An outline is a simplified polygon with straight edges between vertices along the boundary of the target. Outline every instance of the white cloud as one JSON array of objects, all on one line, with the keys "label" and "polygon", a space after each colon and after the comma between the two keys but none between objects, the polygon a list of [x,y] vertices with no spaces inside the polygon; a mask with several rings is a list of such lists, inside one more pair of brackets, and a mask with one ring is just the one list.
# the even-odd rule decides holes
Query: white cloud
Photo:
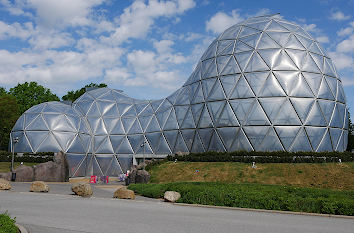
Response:
[{"label": "white cloud", "polygon": [[340,21],[347,20],[351,18],[351,16],[350,15],[346,15],[342,12],[338,10],[339,11],[332,11],[331,16],[330,14],[330,19]]},{"label": "white cloud", "polygon": [[338,36],[346,36],[351,35],[354,31],[354,21],[349,23],[350,26],[345,28],[343,28],[339,31],[337,33]]},{"label": "white cloud", "polygon": [[354,34],[352,35],[348,38],[344,40],[337,45],[336,49],[338,52],[349,53],[351,52],[354,53]]},{"label": "white cloud", "polygon": [[244,20],[244,18],[240,16],[239,10],[233,10],[231,13],[231,15],[229,15],[223,12],[219,12],[217,13],[213,16],[206,22],[206,30],[209,31],[214,32],[212,33],[218,34],[222,32],[226,29],[235,24],[240,22]]},{"label": "white cloud", "polygon": [[343,53],[342,52],[334,51],[335,52],[330,52],[328,53],[329,55],[332,59],[335,65],[338,70],[350,69],[354,69],[354,60],[353,56]]},{"label": "white cloud", "polygon": [[329,38],[326,36],[320,36],[316,38],[317,41],[321,43],[329,43]]},{"label": "white cloud", "polygon": [[2,21],[0,21],[0,40],[3,40],[11,38],[18,38],[24,40],[30,37],[30,36],[34,29],[33,28],[33,24],[30,22],[24,23],[22,26],[21,24],[16,22],[12,24],[8,24]]},{"label": "white cloud", "polygon": [[150,0],[146,5],[144,1],[137,1],[139,0],[133,2],[133,4],[126,8],[116,21],[118,22],[118,27],[116,27],[113,34],[109,36],[101,37],[102,41],[108,43],[118,45],[132,38],[144,38],[150,30],[155,20],[159,17],[172,17],[177,15],[182,14],[187,10],[192,8],[195,6],[195,2],[192,0],[176,0],[164,1]]}]

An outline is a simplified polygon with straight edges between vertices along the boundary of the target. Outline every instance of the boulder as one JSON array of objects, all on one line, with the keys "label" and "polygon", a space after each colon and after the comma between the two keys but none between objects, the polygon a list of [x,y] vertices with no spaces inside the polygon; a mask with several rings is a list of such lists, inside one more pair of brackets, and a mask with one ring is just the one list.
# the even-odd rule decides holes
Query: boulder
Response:
[{"label": "boulder", "polygon": [[135,180],[137,171],[134,167],[129,174],[129,183],[135,183]]},{"label": "boulder", "polygon": [[[42,163],[32,167],[30,166],[21,165],[13,171],[16,173],[16,180],[14,181],[21,182],[29,182],[39,180],[39,181],[54,182],[65,182],[69,180],[69,170],[68,165],[65,154],[62,152],[58,152],[54,157],[53,161]],[[11,180],[11,172],[9,173],[0,173],[0,178],[3,178],[7,180]]]},{"label": "boulder", "polygon": [[14,171],[16,174],[16,182],[30,182],[34,180],[34,171],[33,167],[28,166],[24,165],[20,165],[19,167],[14,170]]},{"label": "boulder", "polygon": [[9,190],[11,189],[11,185],[9,181],[2,178],[0,178],[0,190]]},{"label": "boulder", "polygon": [[150,174],[145,170],[137,170],[136,173],[135,179],[135,183],[148,183],[150,179]]},{"label": "boulder", "polygon": [[49,192],[49,187],[45,182],[41,181],[36,181],[32,182],[32,183],[30,187],[30,192]]},{"label": "boulder", "polygon": [[173,191],[166,191],[164,194],[164,200],[167,202],[173,202],[173,203],[177,201],[181,196],[181,194],[177,192]]},{"label": "boulder", "polygon": [[68,166],[66,158],[64,153],[62,152],[58,152],[54,157],[53,161],[51,161],[39,164],[34,167],[34,180],[38,180],[50,182],[63,182],[68,181]]},{"label": "boulder", "polygon": [[74,183],[71,188],[73,192],[77,195],[84,197],[88,197],[92,196],[93,192],[90,184],[86,183]]},{"label": "boulder", "polygon": [[135,196],[134,191],[126,189],[126,187],[120,187],[122,188],[118,188],[114,193],[113,198],[126,199],[135,199]]},{"label": "boulder", "polygon": [[10,181],[11,179],[11,172],[7,172],[9,173],[0,173],[0,178],[4,179],[5,180]]}]

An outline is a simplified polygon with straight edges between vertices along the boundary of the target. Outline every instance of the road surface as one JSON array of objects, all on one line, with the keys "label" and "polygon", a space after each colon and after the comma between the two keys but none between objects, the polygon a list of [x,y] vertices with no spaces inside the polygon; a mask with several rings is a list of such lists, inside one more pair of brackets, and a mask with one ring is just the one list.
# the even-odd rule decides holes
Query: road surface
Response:
[{"label": "road surface", "polygon": [[122,200],[105,197],[99,197],[83,198],[67,194],[33,193],[22,191],[0,191],[0,212],[8,211],[10,215],[16,217],[17,222],[27,228],[30,233],[74,233],[78,232],[99,233],[115,233],[119,232],[126,233],[181,233],[185,232],[198,233],[220,233],[227,232],[258,233],[262,232],[269,233],[310,233],[334,233],[354,233],[354,219],[286,214],[212,208],[208,208],[174,205],[160,201],[143,199],[137,200]]}]

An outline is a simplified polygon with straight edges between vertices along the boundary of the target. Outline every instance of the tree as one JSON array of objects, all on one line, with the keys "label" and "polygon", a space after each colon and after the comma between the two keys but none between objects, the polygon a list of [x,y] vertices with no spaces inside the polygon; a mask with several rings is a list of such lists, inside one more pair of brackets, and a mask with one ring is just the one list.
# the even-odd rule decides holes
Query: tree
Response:
[{"label": "tree", "polygon": [[86,92],[86,88],[91,87],[102,88],[107,87],[107,85],[103,83],[98,84],[94,83],[89,83],[91,84],[86,85],[82,88],[78,90],[74,91],[70,91],[65,95],[62,98],[62,100],[69,101],[73,102]]},{"label": "tree", "polygon": [[0,150],[7,150],[8,148],[9,139],[9,135],[20,114],[19,113],[19,109],[15,97],[12,96],[8,94],[5,94],[0,96]]},{"label": "tree", "polygon": [[9,90],[9,94],[13,95],[16,99],[17,103],[19,106],[19,113],[21,114],[31,107],[38,104],[45,102],[52,101],[58,101],[60,100],[57,95],[53,94],[49,89],[37,84],[37,82],[26,82],[22,84],[19,84]]},{"label": "tree", "polygon": [[6,95],[7,93],[5,88],[1,87],[0,88],[0,96]]}]

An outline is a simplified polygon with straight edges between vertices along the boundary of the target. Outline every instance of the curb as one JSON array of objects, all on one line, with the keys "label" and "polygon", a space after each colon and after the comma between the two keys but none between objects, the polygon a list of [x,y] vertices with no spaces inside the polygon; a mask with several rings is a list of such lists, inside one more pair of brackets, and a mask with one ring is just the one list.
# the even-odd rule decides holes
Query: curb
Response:
[{"label": "curb", "polygon": [[293,215],[304,215],[309,216],[326,217],[339,218],[350,219],[354,219],[354,216],[341,215],[325,214],[314,213],[300,212],[283,211],[275,210],[256,209],[248,208],[233,207],[219,206],[214,206],[197,204],[177,203],[171,203],[174,205],[181,206],[198,207],[205,208],[224,209],[230,210],[249,211],[257,212],[270,213],[284,214]]},{"label": "curb", "polygon": [[26,228],[23,227],[23,226],[16,223],[15,224],[18,228],[21,233],[28,233],[28,230],[27,232]]}]

